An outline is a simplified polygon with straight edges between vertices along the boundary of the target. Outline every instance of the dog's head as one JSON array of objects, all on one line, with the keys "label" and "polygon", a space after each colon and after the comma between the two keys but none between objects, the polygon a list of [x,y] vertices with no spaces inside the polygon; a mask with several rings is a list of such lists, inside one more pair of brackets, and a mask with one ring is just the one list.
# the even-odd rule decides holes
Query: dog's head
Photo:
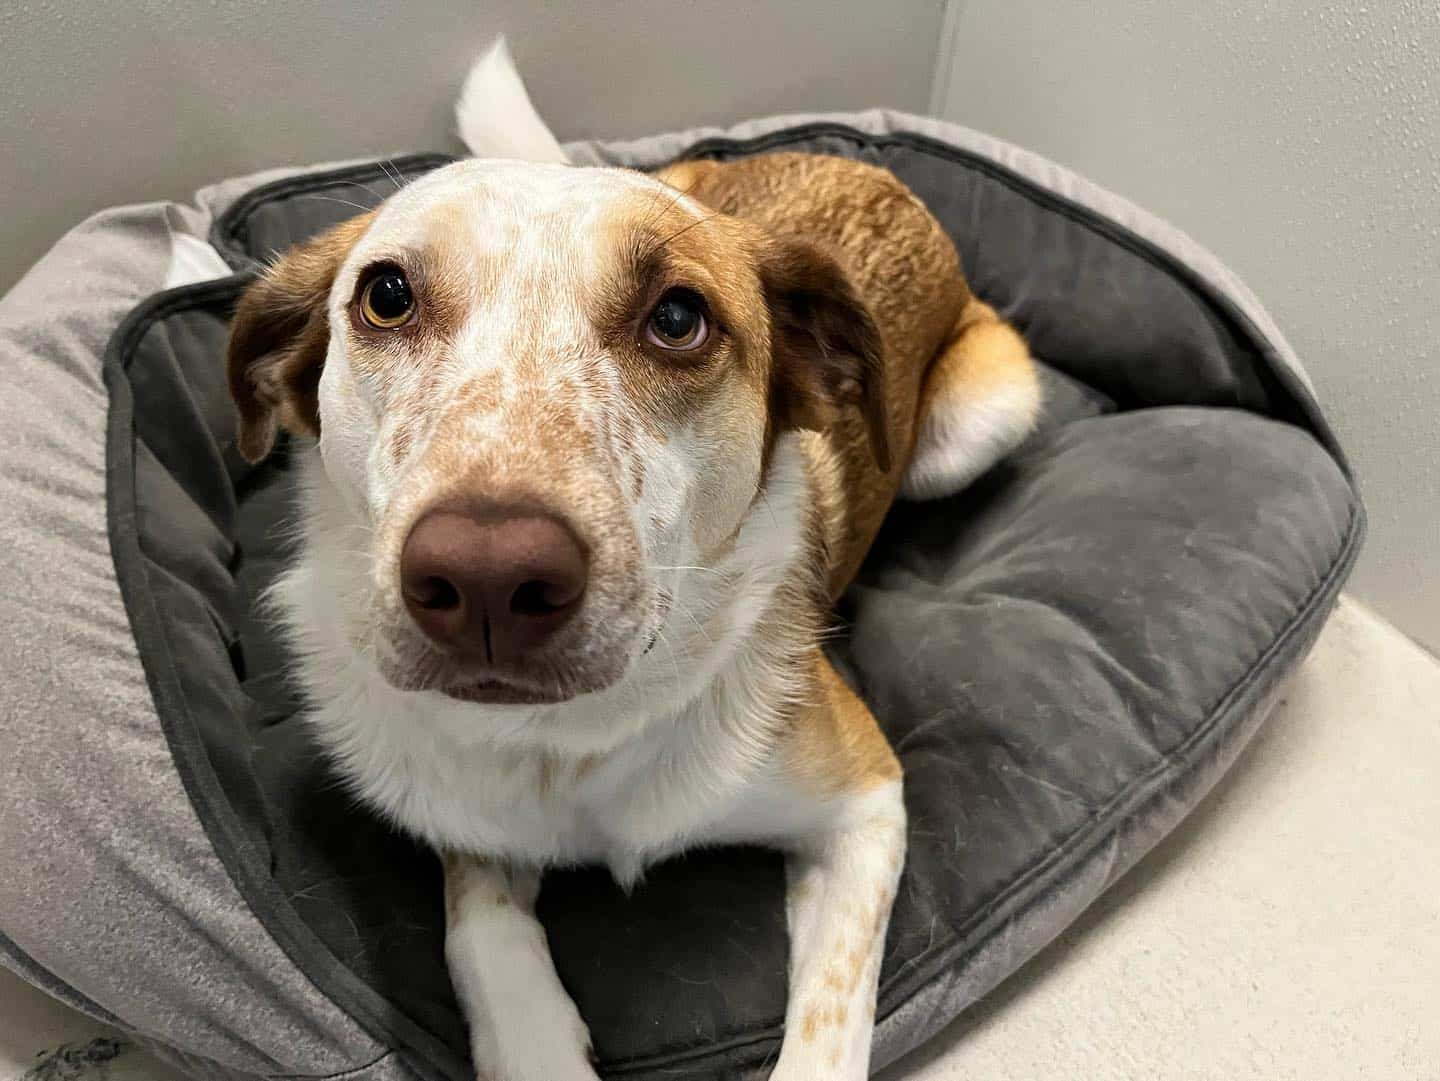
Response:
[{"label": "dog's head", "polygon": [[228,360],[229,384],[239,412],[238,446],[251,461],[269,453],[280,427],[317,438],[323,469],[354,522],[369,576],[356,612],[342,613],[361,647],[394,687],[494,703],[553,703],[614,685],[661,634],[679,578],[721,560],[763,488],[771,453],[786,429],[827,425],[837,409],[858,407],[868,422],[875,455],[886,458],[877,330],[834,259],[801,240],[775,237],[634,171],[472,160],[431,173],[385,203],[285,255],[244,294],[235,314]]}]

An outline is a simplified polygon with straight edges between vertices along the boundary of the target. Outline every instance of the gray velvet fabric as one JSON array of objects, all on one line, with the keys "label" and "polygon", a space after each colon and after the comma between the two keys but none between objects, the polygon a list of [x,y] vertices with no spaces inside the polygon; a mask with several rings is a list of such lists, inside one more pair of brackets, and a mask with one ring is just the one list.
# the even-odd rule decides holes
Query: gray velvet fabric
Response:
[{"label": "gray velvet fabric", "polygon": [[[718,157],[790,147],[882,161],[913,185],[955,237],[977,289],[1023,326],[1045,363],[1046,420],[1024,450],[954,501],[899,507],[840,612],[848,629],[833,654],[885,725],[906,765],[911,855],[886,950],[875,1065],[913,1047],[1038,950],[1184,814],[1235,757],[1317,632],[1360,544],[1364,514],[1301,370],[1262,310],[1217,262],[1156,220],[1040,159],[965,130],[886,112],[820,122],[805,117],[570,151],[579,159],[651,166],[685,151]],[[170,1047],[196,1076],[465,1077],[464,1034],[440,957],[439,874],[432,857],[363,814],[338,793],[298,726],[281,648],[251,605],[286,557],[274,530],[289,512],[284,455],[255,470],[238,460],[219,367],[229,309],[245,276],[178,291],[124,314],[165,280],[168,227],[204,236],[240,271],[351,212],[328,195],[364,202],[384,173],[363,164],[226,182],[201,194],[198,210],[140,207],[82,226],[0,305],[0,352],[24,389],[0,405],[3,642],[0,646],[1,858],[28,873],[0,877],[1,958],[34,981]],[[759,1078],[776,1050],[785,990],[780,864],[770,853],[704,852],[659,868],[633,898],[586,869],[552,876],[540,904],[561,973],[590,1023],[609,1076]],[[410,176],[444,160],[425,155],[394,162]]]}]

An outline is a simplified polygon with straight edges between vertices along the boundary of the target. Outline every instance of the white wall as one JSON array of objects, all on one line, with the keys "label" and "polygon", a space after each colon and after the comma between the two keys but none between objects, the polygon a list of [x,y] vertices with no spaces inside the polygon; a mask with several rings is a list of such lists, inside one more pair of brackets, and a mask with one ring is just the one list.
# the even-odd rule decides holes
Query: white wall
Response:
[{"label": "white wall", "polygon": [[1156,0],[956,0],[947,55],[937,73],[935,106],[944,116],[1051,156],[1175,222],[1236,269],[1269,308],[1306,364],[1356,466],[1371,515],[1371,534],[1352,589],[1432,650],[1440,647],[1440,317],[1440,4],[1433,0],[1370,0],[1368,4],[1257,0],[1217,5]]},{"label": "white wall", "polygon": [[492,0],[483,4],[438,0],[386,4],[330,0],[296,2],[161,0],[34,0],[0,4],[0,286],[1,292],[68,227],[95,209],[122,202],[181,196],[212,180],[273,165],[412,150],[451,149],[450,106],[466,67],[497,31],[505,30],[540,111],[563,137],[643,135],[664,129],[794,110],[863,108],[881,103],[923,112],[928,100],[941,20],[942,0],[906,0],[898,7],[861,0],[692,0],[680,4],[663,0]]}]

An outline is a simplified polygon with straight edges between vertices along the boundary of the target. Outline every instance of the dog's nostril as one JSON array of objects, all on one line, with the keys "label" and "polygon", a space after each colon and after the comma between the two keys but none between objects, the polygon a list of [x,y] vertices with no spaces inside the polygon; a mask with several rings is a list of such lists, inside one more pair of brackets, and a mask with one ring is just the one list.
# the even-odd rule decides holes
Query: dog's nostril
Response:
[{"label": "dog's nostril", "polygon": [[446,579],[436,576],[426,578],[415,587],[408,591],[412,600],[423,609],[437,611],[448,611],[458,609],[461,603],[461,597],[455,585]]},{"label": "dog's nostril", "polygon": [[553,583],[535,579],[524,582],[516,588],[510,599],[510,611],[516,615],[533,616],[544,616],[566,607],[574,599],[565,588]]},{"label": "dog's nostril", "polygon": [[423,516],[410,530],[400,553],[400,580],[405,610],[424,635],[462,657],[497,665],[514,662],[541,648],[580,610],[588,581],[589,551],[562,519],[498,505],[477,508],[438,508]]}]

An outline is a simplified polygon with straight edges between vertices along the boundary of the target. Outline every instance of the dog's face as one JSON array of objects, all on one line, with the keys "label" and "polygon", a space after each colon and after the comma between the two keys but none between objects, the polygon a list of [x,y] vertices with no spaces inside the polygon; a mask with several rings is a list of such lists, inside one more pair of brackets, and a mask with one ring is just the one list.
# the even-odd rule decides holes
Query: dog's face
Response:
[{"label": "dog's face", "polygon": [[385,203],[286,255],[245,294],[236,312],[228,361],[242,453],[254,461],[270,451],[279,425],[318,438],[324,472],[357,524],[370,578],[344,617],[360,649],[395,687],[493,703],[554,703],[611,686],[657,641],[685,575],[702,574],[724,556],[763,487],[772,447],[786,428],[824,426],[835,409],[858,405],[868,419],[877,456],[885,455],[877,331],[833,260],[801,241],[778,239],[636,172],[472,160],[431,173]]}]

